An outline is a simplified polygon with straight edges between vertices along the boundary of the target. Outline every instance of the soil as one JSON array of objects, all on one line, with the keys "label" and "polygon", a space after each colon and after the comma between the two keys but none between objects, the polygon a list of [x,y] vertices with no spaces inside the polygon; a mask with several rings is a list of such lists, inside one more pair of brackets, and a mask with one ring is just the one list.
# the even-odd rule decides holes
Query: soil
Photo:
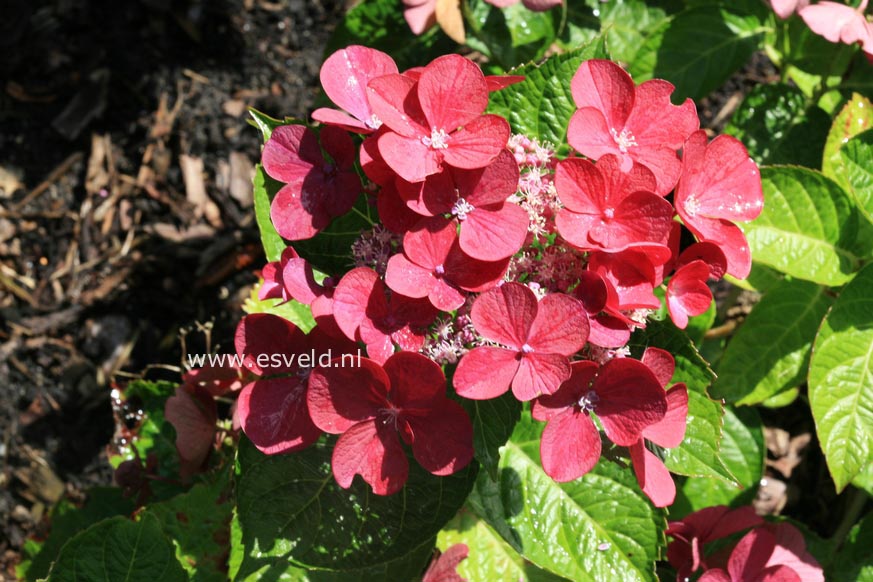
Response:
[{"label": "soil", "polygon": [[[105,451],[114,431],[110,387],[154,363],[181,364],[180,334],[187,330],[187,349],[201,352],[206,343],[228,345],[262,258],[252,211],[251,175],[260,150],[260,134],[245,122],[249,105],[272,116],[308,117],[318,91],[318,75],[324,46],[343,8],[340,0],[13,0],[6,4],[0,26],[0,423],[0,576],[12,577],[24,539],[36,530],[45,512],[62,494],[78,496],[85,487],[112,481]],[[178,372],[151,369],[147,376],[179,380]]]}]

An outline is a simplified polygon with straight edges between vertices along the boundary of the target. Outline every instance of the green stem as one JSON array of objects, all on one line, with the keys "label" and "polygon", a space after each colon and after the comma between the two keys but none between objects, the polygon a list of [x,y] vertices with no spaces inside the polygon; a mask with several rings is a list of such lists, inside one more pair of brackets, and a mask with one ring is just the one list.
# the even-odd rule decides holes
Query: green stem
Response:
[{"label": "green stem", "polygon": [[859,519],[868,500],[868,495],[864,490],[852,487],[848,494],[847,508],[842,519],[832,537],[832,541],[836,542],[834,550],[838,549],[844,542],[850,531]]}]

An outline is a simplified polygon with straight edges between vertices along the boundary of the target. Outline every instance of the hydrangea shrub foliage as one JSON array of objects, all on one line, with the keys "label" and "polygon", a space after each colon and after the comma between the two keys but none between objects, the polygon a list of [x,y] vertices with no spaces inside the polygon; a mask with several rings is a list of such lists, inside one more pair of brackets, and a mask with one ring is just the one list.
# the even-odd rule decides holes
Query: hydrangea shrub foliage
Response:
[{"label": "hydrangea shrub foliage", "polygon": [[[873,89],[870,63],[873,29],[860,6],[824,2],[609,1],[551,2],[374,0],[352,7],[335,35],[319,75],[324,94],[310,121],[251,113],[265,141],[255,180],[255,213],[267,261],[234,338],[234,359],[189,369],[179,385],[138,381],[117,392],[117,415],[137,404],[141,415],[113,456],[120,492],[94,494],[86,506],[54,509],[52,538],[32,545],[22,575],[31,580],[91,579],[91,572],[132,572],[130,580],[516,580],[774,582],[873,579],[866,492],[873,492],[873,270]],[[749,504],[762,477],[766,454],[760,409],[786,406],[804,398],[834,489],[847,499],[827,540],[797,520],[761,518]],[[700,126],[699,106],[758,50],[780,70],[780,81],[752,87],[726,118]],[[722,290],[746,288],[763,296],[738,329],[724,319]],[[481,58],[453,54],[454,42],[466,43]]]}]

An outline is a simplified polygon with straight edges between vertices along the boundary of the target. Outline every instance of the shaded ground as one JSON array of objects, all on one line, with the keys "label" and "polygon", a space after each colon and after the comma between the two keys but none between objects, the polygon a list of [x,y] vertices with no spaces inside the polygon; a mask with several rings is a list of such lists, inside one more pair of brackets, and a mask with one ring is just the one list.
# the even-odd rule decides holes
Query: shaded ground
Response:
[{"label": "shaded ground", "polygon": [[[263,263],[251,210],[251,171],[259,155],[259,134],[245,122],[247,105],[274,115],[308,116],[315,96],[323,47],[342,8],[338,0],[76,0],[13,0],[0,21],[0,460],[0,572],[10,576],[23,540],[35,528],[45,509],[65,493],[76,496],[84,486],[112,479],[103,452],[113,433],[110,382],[118,371],[139,372],[149,363],[180,363],[179,330],[212,322],[211,342],[229,345],[242,301],[254,279],[253,270]],[[190,351],[203,350],[204,333],[188,334]],[[148,377],[179,377],[171,371],[152,370]]]}]

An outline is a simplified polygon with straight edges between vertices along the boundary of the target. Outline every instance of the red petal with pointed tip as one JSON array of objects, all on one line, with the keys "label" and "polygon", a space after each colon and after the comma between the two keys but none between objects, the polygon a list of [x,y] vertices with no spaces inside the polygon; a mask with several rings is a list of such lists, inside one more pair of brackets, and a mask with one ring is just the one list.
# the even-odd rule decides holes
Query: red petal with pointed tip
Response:
[{"label": "red petal with pointed tip", "polygon": [[652,264],[648,257],[641,253],[627,250],[619,253],[609,254],[601,252],[591,253],[588,268],[598,273],[611,284],[618,297],[620,309],[635,309],[640,308],[657,309],[661,304],[653,294],[655,274]]},{"label": "red petal with pointed tip", "polygon": [[729,574],[723,570],[719,569],[709,569],[700,577],[698,582],[733,582]]},{"label": "red petal with pointed tip", "polygon": [[709,276],[710,270],[706,263],[700,260],[696,260],[679,268],[668,283],[666,294],[666,300],[669,313],[676,326],[683,330],[687,325],[689,317],[702,314],[709,308],[712,301],[712,294],[705,282]]},{"label": "red petal with pointed tip", "polygon": [[600,275],[594,272],[585,270],[579,274],[579,283],[573,292],[576,297],[581,300],[586,311],[591,315],[595,315],[602,311],[606,305],[608,292],[606,284]]},{"label": "red petal with pointed tip", "polygon": [[287,183],[301,183],[311,171],[314,166],[323,162],[321,151],[316,134],[305,126],[298,125],[277,126],[273,131],[262,152],[262,163],[267,174],[274,179]]},{"label": "red petal with pointed tip", "polygon": [[611,221],[598,223],[588,233],[589,239],[604,249],[618,251],[645,243],[659,244],[666,241],[672,224],[673,208],[671,204],[656,194],[645,192],[637,192],[626,196],[614,210],[614,217]]},{"label": "red petal with pointed tip", "polygon": [[424,268],[432,269],[440,265],[444,265],[451,249],[457,238],[456,223],[442,217],[436,217],[431,219],[423,219],[410,231],[403,237],[403,244],[404,254],[413,262]]},{"label": "red petal with pointed tip", "polygon": [[447,149],[441,150],[446,163],[454,167],[464,169],[474,169],[484,167],[493,161],[504,149],[510,135],[510,128],[508,122],[502,117],[495,115],[482,115],[449,136]]},{"label": "red petal with pointed tip", "polygon": [[366,138],[362,143],[359,152],[359,158],[361,167],[365,175],[373,182],[383,187],[393,185],[397,174],[389,167],[380,154],[378,148],[378,139],[387,130],[383,130]]},{"label": "red petal with pointed tip", "polygon": [[172,397],[167,399],[164,412],[166,420],[172,424],[176,432],[176,447],[182,461],[183,477],[187,477],[195,473],[203,464],[213,447],[215,438],[217,415],[217,408],[214,398],[203,388],[186,389],[180,385]]},{"label": "red petal with pointed tip", "polygon": [[564,0],[523,0],[524,6],[530,10],[535,11],[546,11],[550,9],[561,5]]},{"label": "red petal with pointed tip", "polygon": [[679,106],[671,104],[671,96],[676,87],[667,81],[655,79],[643,83],[636,87],[634,108],[627,120],[626,126],[633,134],[640,147],[661,147],[675,151],[681,149],[686,139],[700,127],[695,104],[688,98]]},{"label": "red petal with pointed tip", "polygon": [[321,202],[324,193],[322,188],[304,190],[301,183],[291,183],[282,187],[276,195],[271,204],[270,214],[271,220],[279,234],[285,239],[294,241],[310,239],[327,227],[330,222],[331,217]]},{"label": "red petal with pointed tip", "polygon": [[467,256],[461,249],[457,241],[446,259],[446,279],[453,284],[466,291],[482,293],[494,288],[502,281],[508,267],[510,259],[506,258],[502,260],[492,261],[482,261]]},{"label": "red petal with pointed tip", "polygon": [[641,437],[643,430],[664,418],[667,408],[665,393],[654,374],[641,362],[628,358],[618,358],[609,361],[601,367],[592,387],[600,398],[594,409],[603,426],[605,434],[615,443],[621,446],[628,446],[638,441]]},{"label": "red petal with pointed tip", "polygon": [[364,321],[383,317],[389,312],[383,286],[377,273],[370,268],[360,267],[351,270],[341,279],[334,293],[334,316],[339,327],[349,339],[355,341],[357,337],[356,333]]},{"label": "red petal with pointed tip", "polygon": [[453,54],[439,57],[426,66],[419,79],[418,86],[418,99],[431,128],[444,130],[449,133],[476,120],[484,111],[488,103],[488,89],[483,73],[473,62],[459,55]]},{"label": "red petal with pointed tip", "polygon": [[653,347],[648,347],[644,352],[641,360],[654,374],[663,388],[667,387],[671,380],[675,370],[675,361],[672,355],[665,350]]},{"label": "red petal with pointed tip", "polygon": [[396,184],[398,193],[410,210],[422,216],[434,216],[449,213],[458,198],[455,188],[455,182],[453,178],[453,172],[449,170],[430,175],[422,182],[410,183],[398,178]]},{"label": "red petal with pointed tip", "polygon": [[574,480],[589,472],[596,464],[601,454],[601,442],[599,433],[593,421],[587,413],[581,413],[570,409],[555,416],[548,422],[542,434],[540,446],[541,459],[544,471],[557,482],[566,482]]},{"label": "red petal with pointed tip", "polygon": [[282,271],[282,277],[283,283],[290,297],[305,305],[309,305],[318,297],[324,293],[324,289],[315,281],[313,268],[308,261],[302,258],[293,258],[286,262]]},{"label": "red petal with pointed tip", "polygon": [[468,170],[450,169],[450,174],[458,191],[458,195],[475,207],[504,203],[512,195],[516,192],[518,186],[519,174],[518,164],[512,154],[506,150],[502,150],[492,163],[484,168],[475,170]]},{"label": "red petal with pointed tip", "polygon": [[443,401],[431,408],[426,415],[405,415],[412,429],[413,435],[412,449],[415,459],[431,474],[443,476],[453,474],[469,464],[473,457],[473,431],[471,422],[464,408],[456,402],[444,398]]},{"label": "red petal with pointed tip", "polygon": [[846,44],[853,44],[863,40],[868,33],[864,34],[863,29],[866,24],[866,20],[863,13],[867,3],[864,2],[857,8],[835,2],[823,1],[811,6],[807,6],[797,12],[812,31],[833,43],[842,42]]},{"label": "red petal with pointed tip", "polygon": [[387,286],[396,292],[412,298],[420,298],[427,297],[433,287],[434,279],[431,269],[426,269],[412,262],[403,255],[399,254],[391,257],[387,264],[385,279]]},{"label": "red petal with pointed tip", "polygon": [[628,166],[633,162],[630,157],[622,154],[611,135],[608,122],[600,110],[591,107],[579,108],[572,116],[568,126],[567,137],[568,143],[576,150],[583,153],[592,159],[596,160],[607,154],[613,154],[621,156]]},{"label": "red petal with pointed tip", "polygon": [[754,581],[764,568],[775,547],[775,537],[769,532],[762,528],[758,528],[751,531],[740,540],[732,552],[728,564],[728,572],[734,580],[747,580]]},{"label": "red petal with pointed tip", "polygon": [[453,379],[453,384],[457,393],[462,397],[477,400],[485,400],[498,397],[507,391],[519,367],[517,352],[496,347],[485,346],[475,348],[463,356],[456,369]]},{"label": "red petal with pointed tip", "polygon": [[446,391],[446,379],[440,366],[421,354],[410,352],[400,352],[393,355],[383,366],[391,384],[390,400],[400,408],[426,408],[432,405],[435,401],[444,399]]},{"label": "red petal with pointed tip", "polygon": [[555,186],[559,199],[566,208],[576,213],[599,214],[601,205],[597,202],[606,190],[606,182],[598,167],[588,160],[584,159],[573,158],[559,162],[556,167]]},{"label": "red petal with pointed tip", "polygon": [[543,395],[552,394],[557,391],[563,382],[570,378],[571,372],[570,364],[567,356],[556,354],[538,353],[525,354],[520,360],[518,370],[512,382],[512,392],[519,401],[528,401]]},{"label": "red petal with pointed tip", "polygon": [[540,421],[547,421],[564,410],[573,408],[582,396],[586,395],[592,388],[592,383],[596,376],[599,367],[596,363],[586,360],[571,362],[571,376],[557,391],[550,395],[545,395],[537,399],[532,403],[531,410],[533,418]]},{"label": "red petal with pointed tip", "polygon": [[292,323],[278,316],[264,313],[247,314],[238,324],[235,334],[235,345],[237,354],[243,358],[243,364],[246,369],[261,375],[268,373],[275,374],[296,372],[298,366],[295,361],[286,366],[284,360],[277,365],[272,361],[268,361],[266,366],[262,368],[258,362],[258,356],[271,356],[275,354],[297,354],[307,351],[307,336]]},{"label": "red petal with pointed tip", "polygon": [[383,225],[392,232],[403,235],[417,224],[422,216],[410,210],[398,194],[395,188],[393,185],[384,186],[378,195],[377,202],[377,210]]},{"label": "red petal with pointed tip", "polygon": [[407,459],[394,428],[372,421],[367,421],[354,425],[341,435],[336,443],[332,457],[332,466],[334,477],[340,486],[346,489],[350,487],[356,474],[360,475],[372,488],[376,495],[390,495],[402,489],[408,477],[408,463]]},{"label": "red petal with pointed tip", "polygon": [[672,504],[675,498],[676,491],[675,484],[669,472],[661,460],[645,447],[642,439],[628,448],[636,477],[642,490],[650,499],[656,507],[666,507]]},{"label": "red petal with pointed tip", "polygon": [[630,76],[619,66],[611,61],[603,60],[590,60],[582,63],[571,81],[571,91],[577,107],[581,108],[592,107],[601,112],[607,122],[608,126],[619,130],[623,128],[634,106],[635,94],[635,86]]},{"label": "red petal with pointed tip", "polygon": [[335,366],[314,368],[310,374],[308,394],[306,398],[313,423],[323,431],[333,434],[341,434],[357,423],[376,417],[380,409],[386,407],[390,384],[389,378],[381,366],[369,359],[361,358],[359,367],[345,367]]},{"label": "red petal with pointed tip", "polygon": [[[708,144],[705,133],[701,130],[691,136],[685,146],[684,153],[686,164],[683,173],[682,184],[677,192],[677,208],[684,221],[687,216],[692,224],[696,216],[734,221],[749,221],[757,218],[763,208],[763,197],[760,175],[756,164],[749,156],[745,146],[733,136],[721,135]],[[693,213],[689,201],[693,196]]]},{"label": "red petal with pointed tip", "polygon": [[536,296],[526,285],[510,282],[479,296],[473,305],[471,316],[475,329],[485,338],[519,350],[527,341],[530,328],[536,316],[538,307]]},{"label": "red petal with pointed tip", "polygon": [[768,568],[779,565],[786,566],[796,572],[802,582],[824,582],[825,578],[821,566],[811,554],[806,549],[806,543],[802,533],[795,527],[789,523],[767,524],[768,529],[775,535],[776,545],[772,554],[766,565]]},{"label": "red petal with pointed tip", "polygon": [[374,78],[368,84],[368,95],[369,103],[373,111],[383,124],[395,132],[405,137],[417,139],[424,136],[430,136],[430,129],[424,126],[425,119],[416,94],[417,83],[413,79],[397,74]]},{"label": "red petal with pointed tip", "polygon": [[524,81],[526,77],[519,75],[491,75],[485,77],[486,84],[489,92],[493,92],[501,90],[510,86]]},{"label": "red petal with pointed tip", "polygon": [[549,294],[538,303],[536,316],[529,330],[527,343],[535,349],[534,353],[542,352],[559,354],[565,356],[571,356],[583,347],[588,337],[589,326],[587,314],[582,303],[571,296],[560,294]]},{"label": "red petal with pointed tip", "polygon": [[259,300],[274,299],[285,299],[285,292],[282,280],[282,275],[279,262],[275,261],[266,264],[261,271],[262,283],[258,290],[258,296]]},{"label": "red petal with pointed tip", "polygon": [[679,447],[684,438],[687,425],[688,403],[688,396],[687,389],[684,383],[677,383],[666,392],[667,411],[663,419],[657,423],[648,427],[643,430],[643,437],[662,447],[669,448]]},{"label": "red petal with pointed tip", "polygon": [[422,582],[467,582],[467,579],[463,578],[457,574],[456,570],[460,562],[467,558],[469,550],[467,544],[459,543],[448,548],[445,552],[438,556],[432,561],[424,575]]},{"label": "red petal with pointed tip", "polygon": [[[380,51],[363,46],[353,45],[335,52],[325,60],[320,71],[320,80],[325,92],[334,103],[357,118],[361,122],[370,121],[372,113],[367,94],[368,84],[370,80],[379,76],[398,73],[398,68],[390,56]],[[361,124],[365,130],[372,131],[368,126]],[[313,113],[313,118],[323,121]]]},{"label": "red petal with pointed tip", "polygon": [[460,233],[460,244],[462,249],[472,257],[485,261],[497,261],[511,257],[521,248],[525,241],[530,220],[528,213],[520,207],[510,202],[497,206],[476,207],[462,223]]},{"label": "red petal with pointed tip", "polygon": [[379,151],[384,160],[400,177],[409,182],[421,182],[429,176],[442,170],[442,160],[448,150],[434,150],[424,144],[419,137],[405,137],[397,133],[387,132],[378,139]]},{"label": "red petal with pointed tip", "polygon": [[312,112],[312,119],[320,123],[340,128],[349,131],[362,134],[369,134],[374,132],[374,130],[355,118],[341,111],[329,108],[319,108]]},{"label": "red petal with pointed tip", "polygon": [[366,341],[367,347],[367,356],[379,364],[383,364],[395,353],[394,346],[391,336],[387,335],[375,335],[370,341]]},{"label": "red petal with pointed tip", "polygon": [[249,384],[241,391],[237,403],[237,414],[244,432],[260,451],[266,454],[277,454],[300,450],[307,447],[319,438],[321,431],[312,423],[306,403],[306,386],[295,377],[285,378],[263,379]]},{"label": "red petal with pointed tip", "polygon": [[631,332],[627,323],[623,320],[607,314],[599,314],[589,320],[590,328],[588,342],[594,345],[605,348],[620,348],[626,345],[630,338]]},{"label": "red petal with pointed tip", "polygon": [[354,142],[348,132],[340,128],[327,126],[321,129],[319,135],[321,145],[325,151],[332,159],[335,166],[344,169],[348,169],[352,167],[354,163],[356,155],[356,148]]},{"label": "red petal with pointed tip", "polygon": [[717,280],[723,277],[727,269],[727,260],[723,252],[716,244],[709,242],[699,242],[693,244],[686,248],[678,258],[677,265],[682,266],[696,260],[700,260],[706,263],[710,271],[709,277]]}]

